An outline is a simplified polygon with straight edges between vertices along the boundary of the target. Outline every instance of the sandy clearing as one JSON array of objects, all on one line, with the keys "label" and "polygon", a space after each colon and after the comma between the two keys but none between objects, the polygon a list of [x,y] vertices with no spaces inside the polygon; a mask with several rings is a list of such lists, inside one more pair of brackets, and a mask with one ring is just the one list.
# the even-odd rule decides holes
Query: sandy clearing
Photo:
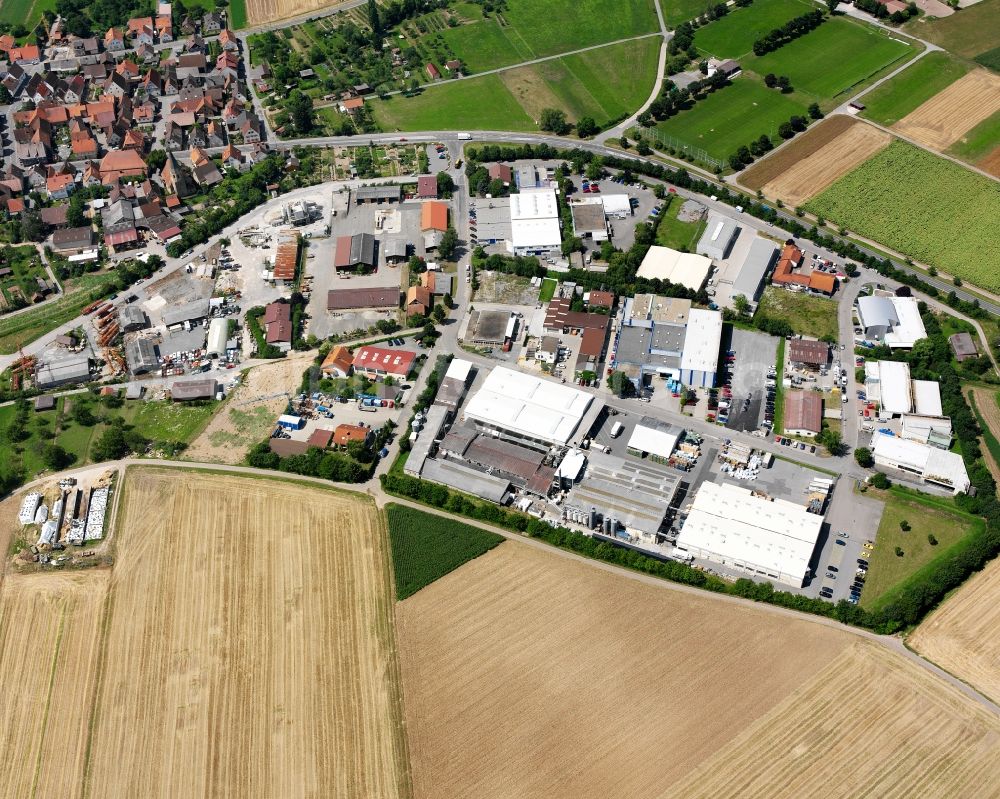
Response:
[{"label": "sandy clearing", "polygon": [[861,123],[853,125],[811,154],[791,166],[783,173],[763,186],[764,196],[779,198],[791,207],[801,205],[891,143],[892,136],[870,125]]},{"label": "sandy clearing", "polygon": [[902,135],[935,150],[943,151],[960,139],[966,133],[1000,109],[1000,76],[983,69],[974,69],[925,102],[892,127]]},{"label": "sandy clearing", "polygon": [[1000,720],[926,670],[877,644],[859,640],[778,706],[683,779],[664,792],[664,796],[707,799],[722,796],[769,799],[797,799],[804,796],[864,796],[891,799],[1000,795]]},{"label": "sandy clearing", "polygon": [[184,459],[200,462],[232,464],[242,463],[250,448],[265,438],[273,428],[278,415],[283,412],[291,395],[298,393],[303,374],[315,358],[315,353],[290,353],[287,358],[256,366],[246,372],[243,381],[229,397],[199,436],[184,453]]},{"label": "sandy clearing", "polygon": [[509,541],[397,605],[407,727],[416,797],[654,797],[781,701],[850,645],[850,634],[703,597],[664,591]]}]

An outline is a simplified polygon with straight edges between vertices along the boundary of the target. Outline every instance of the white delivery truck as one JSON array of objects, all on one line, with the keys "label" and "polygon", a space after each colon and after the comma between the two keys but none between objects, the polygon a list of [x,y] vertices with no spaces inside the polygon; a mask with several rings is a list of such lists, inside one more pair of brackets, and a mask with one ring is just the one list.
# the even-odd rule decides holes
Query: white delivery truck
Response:
[{"label": "white delivery truck", "polygon": [[623,424],[619,422],[615,422],[612,427],[611,432],[611,437],[616,438],[621,435],[624,430]]}]

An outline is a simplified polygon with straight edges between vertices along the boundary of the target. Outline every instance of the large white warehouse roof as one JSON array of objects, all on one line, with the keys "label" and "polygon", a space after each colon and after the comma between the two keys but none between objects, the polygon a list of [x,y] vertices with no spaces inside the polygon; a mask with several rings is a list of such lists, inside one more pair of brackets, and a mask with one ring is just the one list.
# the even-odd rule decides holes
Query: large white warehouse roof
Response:
[{"label": "large white warehouse roof", "polygon": [[636,276],[651,279],[658,279],[685,286],[694,291],[701,290],[707,278],[712,264],[711,258],[691,253],[684,253],[662,246],[655,245],[650,247],[639,268]]},{"label": "large white warehouse roof", "polygon": [[561,246],[558,205],[554,188],[529,188],[510,196],[511,241],[514,251],[554,249]]},{"label": "large white warehouse roof", "polygon": [[718,364],[723,326],[721,312],[692,308],[689,315],[680,366],[681,370],[688,371],[715,372]]},{"label": "large white warehouse roof", "polygon": [[872,451],[877,464],[917,473],[926,481],[946,485],[956,493],[968,491],[970,483],[964,461],[961,455],[913,441],[877,432],[871,442]]},{"label": "large white warehouse roof", "polygon": [[779,499],[770,500],[756,495],[742,486],[705,482],[700,487],[677,541],[678,548],[696,553],[700,552],[713,559],[764,573],[786,583],[801,586],[809,571],[809,565],[823,522],[823,516],[807,512],[805,506]]},{"label": "large white warehouse roof", "polygon": [[588,393],[537,377],[498,366],[490,372],[479,391],[470,399],[465,410],[465,416],[483,424],[508,430],[519,436],[555,444],[565,444],[573,435],[594,399]]},{"label": "large white warehouse roof", "polygon": [[663,430],[639,424],[634,428],[627,444],[627,448],[665,459],[670,457],[676,447],[679,437],[679,433],[671,431]]}]

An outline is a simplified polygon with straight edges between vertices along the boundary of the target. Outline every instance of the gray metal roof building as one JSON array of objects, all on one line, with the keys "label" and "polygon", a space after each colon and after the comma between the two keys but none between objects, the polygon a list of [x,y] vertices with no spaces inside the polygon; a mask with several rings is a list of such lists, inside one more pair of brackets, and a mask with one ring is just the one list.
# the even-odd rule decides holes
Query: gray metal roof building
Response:
[{"label": "gray metal roof building", "polygon": [[510,485],[508,480],[483,473],[457,462],[433,459],[426,459],[421,475],[424,479],[443,484],[502,505],[509,493]]},{"label": "gray metal roof building", "polygon": [[742,295],[752,304],[756,302],[759,297],[765,277],[774,263],[778,251],[774,243],[766,239],[757,238],[751,245],[738,274],[733,284],[730,296]]},{"label": "gray metal roof building", "polygon": [[399,202],[401,199],[401,187],[397,185],[380,185],[376,186],[362,186],[354,190],[354,195],[356,203],[383,202]]},{"label": "gray metal roof building", "polygon": [[205,318],[209,315],[210,303],[209,298],[191,301],[164,311],[163,316],[163,322],[168,327],[199,319]]},{"label": "gray metal roof building", "polygon": [[138,339],[127,343],[125,351],[126,360],[129,370],[134,374],[142,374],[158,368],[159,362],[154,344],[149,339]]},{"label": "gray metal roof building", "polygon": [[698,254],[706,256],[715,260],[722,260],[726,258],[739,231],[739,226],[735,220],[728,217],[711,214],[708,219],[706,228],[698,243],[696,250]]},{"label": "gray metal roof building", "polygon": [[390,238],[383,244],[386,260],[405,260],[408,256],[408,244],[404,239],[396,238]]},{"label": "gray metal roof building", "polygon": [[472,311],[467,329],[466,338],[475,343],[490,344],[503,344],[511,313],[507,311],[477,311]]},{"label": "gray metal roof building", "polygon": [[485,245],[512,240],[512,227],[510,213],[510,199],[506,197],[477,201],[477,234],[479,243]]},{"label": "gray metal roof building", "polygon": [[76,383],[88,381],[91,377],[89,356],[85,353],[80,353],[39,364],[36,373],[36,382],[39,388],[45,389],[69,383]]},{"label": "gray metal roof building", "polygon": [[217,381],[214,379],[203,379],[199,380],[177,381],[172,384],[171,389],[171,396],[174,401],[187,401],[207,399],[214,399],[217,389]]},{"label": "gray metal roof building", "polygon": [[421,476],[422,470],[430,455],[434,442],[438,438],[451,413],[451,409],[442,405],[435,403],[427,410],[425,421],[417,439],[412,445],[411,450],[404,467],[405,473],[415,476]]},{"label": "gray metal roof building", "polygon": [[130,304],[122,307],[119,311],[119,320],[122,330],[127,332],[144,328],[148,325],[148,320],[145,313],[139,306]]}]

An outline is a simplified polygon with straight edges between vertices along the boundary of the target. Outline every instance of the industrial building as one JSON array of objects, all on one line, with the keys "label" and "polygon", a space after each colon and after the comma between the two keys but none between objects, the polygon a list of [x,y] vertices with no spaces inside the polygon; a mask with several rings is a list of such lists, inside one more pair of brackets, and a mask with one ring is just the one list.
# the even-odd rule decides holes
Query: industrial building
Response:
[{"label": "industrial building", "polygon": [[277,233],[277,242],[273,266],[273,280],[291,284],[295,279],[298,267],[300,238],[298,231],[294,230],[284,230]]},{"label": "industrial building", "polygon": [[868,400],[879,404],[879,419],[886,420],[899,415],[916,414],[921,416],[940,417],[943,413],[939,384],[934,381],[911,380],[909,366],[906,362],[886,361],[868,361],[865,365],[865,387]]},{"label": "industrial building", "polygon": [[43,390],[67,384],[85,382],[91,380],[91,365],[89,353],[81,352],[55,358],[51,358],[39,363],[36,369],[35,379],[37,387]]},{"label": "industrial building", "polygon": [[689,316],[680,363],[680,380],[686,386],[707,388],[715,386],[723,327],[721,312],[701,309],[692,309]]},{"label": "industrial building", "polygon": [[384,185],[363,186],[359,187],[354,190],[354,199],[356,204],[376,203],[376,204],[400,202],[402,198],[402,194],[401,187],[397,185]]},{"label": "industrial building", "polygon": [[778,250],[771,241],[757,237],[752,243],[740,267],[737,276],[733,281],[730,297],[744,296],[754,310],[761,293],[765,279],[774,264]]},{"label": "industrial building", "polygon": [[638,457],[646,457],[655,462],[667,464],[684,432],[651,417],[643,417],[633,430],[627,443],[627,452]]},{"label": "industrial building", "polygon": [[494,431],[499,435],[537,447],[565,446],[576,434],[585,434],[603,405],[590,394],[569,386],[555,383],[542,378],[497,366],[488,375],[479,391],[469,400],[464,411],[465,418],[473,421],[481,429]]},{"label": "industrial building", "polygon": [[734,484],[705,482],[698,489],[677,538],[676,548],[682,553],[744,571],[754,576],[801,587],[810,573],[810,564],[823,523],[823,516],[808,512],[805,506],[781,499],[768,497]]},{"label": "industrial building", "polygon": [[427,410],[422,424],[415,424],[421,429],[411,432],[411,448],[404,467],[405,473],[415,477],[423,476],[424,467],[428,460],[437,441],[441,436],[444,427],[451,418],[452,412],[451,408],[435,401]]},{"label": "industrial building", "polygon": [[126,364],[133,375],[143,374],[159,368],[159,360],[157,356],[156,348],[152,341],[145,339],[136,339],[126,344],[125,350]]},{"label": "industrial building", "polygon": [[510,482],[504,478],[479,471],[458,461],[428,458],[424,462],[420,478],[445,485],[500,505],[506,505],[510,500]]},{"label": "industrial building", "polygon": [[577,237],[591,239],[595,242],[603,242],[609,238],[605,208],[602,198],[596,197],[589,197],[574,202],[570,204],[574,232]]},{"label": "industrial building", "polygon": [[329,378],[345,378],[350,376],[353,370],[353,357],[349,349],[342,345],[335,345],[330,351],[324,360],[321,365],[321,370],[324,377]]},{"label": "industrial building", "polygon": [[516,320],[516,316],[509,311],[489,310],[473,310],[470,315],[466,330],[465,339],[477,344],[501,346],[505,343],[507,334],[512,319]]},{"label": "industrial building", "polygon": [[381,310],[386,311],[399,309],[400,299],[400,289],[398,284],[389,286],[365,288],[337,289],[328,291],[327,306],[328,311],[335,312],[370,310]]},{"label": "industrial building", "polygon": [[349,236],[337,237],[334,256],[334,266],[338,273],[354,270],[359,267],[372,268],[376,265],[376,243],[374,235],[369,233],[360,233]]},{"label": "industrial building", "polygon": [[949,343],[955,355],[957,361],[961,362],[978,356],[978,350],[977,345],[971,334],[963,332],[953,334],[949,338]]},{"label": "industrial building", "polygon": [[951,491],[955,494],[967,492],[971,485],[962,455],[932,446],[878,432],[872,438],[871,447],[876,466],[893,469],[918,477],[923,482],[943,487]]},{"label": "industrial building", "polygon": [[222,357],[226,354],[228,335],[228,320],[221,318],[217,318],[212,320],[209,326],[209,330],[206,348],[206,354],[210,356]]},{"label": "industrial building", "polygon": [[472,374],[473,364],[469,361],[458,358],[453,358],[439,386],[434,405],[441,405],[453,411],[457,409],[464,398]]},{"label": "industrial building", "polygon": [[372,379],[379,379],[389,376],[400,379],[405,379],[410,373],[416,360],[416,353],[396,348],[385,348],[373,346],[362,346],[356,351],[353,361],[353,368],[355,373],[363,374]]},{"label": "industrial building", "polygon": [[175,381],[170,388],[172,401],[187,401],[215,399],[218,388],[216,379],[201,379],[199,380]]},{"label": "industrial building", "polygon": [[188,323],[192,325],[196,324],[207,318],[210,312],[210,298],[204,298],[183,303],[164,311],[162,315],[163,323],[168,329]]},{"label": "industrial building", "polygon": [[631,198],[626,194],[602,194],[601,199],[606,217],[618,219],[626,219],[634,215]]},{"label": "industrial building", "polygon": [[503,243],[508,245],[507,249],[512,249],[509,245],[512,239],[512,228],[509,196],[478,201],[476,207],[477,214],[475,231],[477,235],[478,243],[485,246]]},{"label": "industrial building", "polygon": [[829,359],[830,345],[821,341],[797,338],[793,338],[789,343],[788,358],[789,364],[796,368],[815,370],[827,366]]},{"label": "industrial building", "polygon": [[148,326],[149,322],[145,312],[138,305],[132,304],[122,306],[119,310],[119,324],[123,332],[131,332],[142,329]]},{"label": "industrial building", "polygon": [[740,229],[736,221],[731,218],[710,214],[708,218],[707,225],[696,246],[696,253],[718,261],[724,260],[728,255],[739,233]]},{"label": "industrial building", "polygon": [[822,430],[823,408],[822,394],[817,391],[792,390],[787,392],[785,396],[783,433],[796,436],[813,437],[819,434]]},{"label": "industrial building", "polygon": [[510,196],[511,241],[513,253],[518,256],[539,255],[560,250],[562,241],[556,192],[550,188],[527,188],[522,187],[520,193]]},{"label": "industrial building", "polygon": [[637,278],[656,279],[685,287],[696,292],[703,288],[710,272],[712,265],[711,259],[701,255],[680,252],[671,248],[654,245],[649,248],[637,272]]},{"label": "industrial building", "polygon": [[539,497],[546,498],[555,478],[555,468],[546,462],[547,454],[477,431],[474,426],[467,424],[454,427],[441,441],[438,450],[439,458],[461,461],[470,466],[494,476],[500,476],[518,488]]},{"label": "industrial building", "polygon": [[615,368],[625,373],[639,389],[653,376],[679,378],[681,355],[683,351],[687,325],[691,311],[691,300],[670,298],[647,294],[625,299],[622,314],[622,326],[613,347]]},{"label": "industrial building", "polygon": [[891,295],[878,294],[871,296],[858,297],[856,309],[860,325],[868,339],[884,342],[890,348],[910,349],[916,341],[927,336],[920,314],[917,300],[912,297],[898,297]]}]

